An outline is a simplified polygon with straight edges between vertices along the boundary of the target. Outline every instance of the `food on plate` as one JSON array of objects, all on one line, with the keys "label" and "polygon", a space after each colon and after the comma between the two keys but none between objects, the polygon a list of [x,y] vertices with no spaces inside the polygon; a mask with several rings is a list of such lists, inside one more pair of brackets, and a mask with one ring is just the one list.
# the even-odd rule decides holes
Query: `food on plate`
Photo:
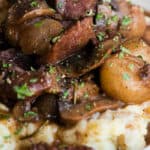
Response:
[{"label": "food on plate", "polygon": [[142,150],[149,145],[150,102],[150,60],[149,29],[144,12],[139,6],[133,4],[127,0],[122,1],[120,0],[0,0],[0,149],[5,150],[109,150]]}]

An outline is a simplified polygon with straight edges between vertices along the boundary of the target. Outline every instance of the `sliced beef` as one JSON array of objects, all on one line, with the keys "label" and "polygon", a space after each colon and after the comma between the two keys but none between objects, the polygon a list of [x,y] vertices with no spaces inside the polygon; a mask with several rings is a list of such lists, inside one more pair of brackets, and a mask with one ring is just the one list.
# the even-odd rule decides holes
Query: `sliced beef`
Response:
[{"label": "sliced beef", "polygon": [[4,50],[0,52],[0,59],[4,61],[12,63],[17,64],[17,66],[25,70],[29,70],[30,68],[33,64],[32,58],[30,58],[30,57],[23,54],[24,53],[19,52],[16,50],[11,48],[11,49]]},{"label": "sliced beef", "polygon": [[94,14],[96,4],[97,2],[97,0],[56,0],[56,9],[57,9],[59,13],[63,15],[65,19],[75,19],[75,20],[80,18],[83,17],[87,16],[89,12],[90,14],[91,10]]},{"label": "sliced beef", "polygon": [[[51,70],[53,70],[53,73],[49,68],[43,69],[41,67],[41,69],[37,71],[32,71],[26,70],[21,66],[24,66],[26,62],[25,58],[24,58],[15,51],[12,49],[9,50],[0,52],[0,86],[0,97],[4,99],[14,99],[12,100],[21,99],[32,99],[40,95],[45,91],[50,92],[48,93],[59,92],[60,88],[59,81],[57,82],[56,78],[59,74],[58,72],[51,67]],[[19,63],[22,62],[23,60],[23,63]]]},{"label": "sliced beef", "polygon": [[93,22],[92,23],[92,18],[86,18],[81,21],[79,21],[64,33],[60,39],[54,45],[45,56],[41,58],[41,62],[45,64],[50,64],[50,63],[54,64],[59,62],[63,60],[71,55],[75,53],[88,44],[88,43],[94,36],[94,32],[92,28]]},{"label": "sliced beef", "polygon": [[94,48],[93,50],[93,44],[90,43],[83,49],[76,54],[59,63],[58,66],[59,70],[68,77],[79,77],[93,70],[98,67],[102,64],[103,64],[106,59],[111,55],[113,48],[112,50],[112,46],[114,49],[118,47],[120,42],[120,38],[118,36],[118,39],[115,43],[113,39],[109,39],[101,43],[98,48]]}]

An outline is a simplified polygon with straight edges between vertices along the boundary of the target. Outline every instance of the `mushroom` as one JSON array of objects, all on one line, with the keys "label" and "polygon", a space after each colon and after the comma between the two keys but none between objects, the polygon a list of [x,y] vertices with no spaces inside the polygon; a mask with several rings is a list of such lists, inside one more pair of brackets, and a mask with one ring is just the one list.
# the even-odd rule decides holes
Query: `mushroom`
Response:
[{"label": "mushroom", "polygon": [[98,100],[93,101],[89,101],[82,103],[74,105],[71,105],[67,103],[61,102],[57,103],[59,104],[59,110],[61,121],[66,124],[66,123],[70,124],[74,124],[83,119],[87,119],[88,118],[93,114],[97,112],[103,112],[107,110],[108,109],[116,109],[122,106],[122,104],[118,102],[114,101],[114,102],[107,99],[107,98],[102,97]]},{"label": "mushroom", "polygon": [[37,0],[34,4],[32,0],[28,0],[26,1],[16,2],[9,10],[8,15],[5,26],[6,30],[5,31],[6,37],[10,43],[14,46],[20,46],[22,51],[26,54],[40,54],[40,55],[44,53],[51,47],[50,40],[54,37],[58,35],[62,32],[63,28],[62,24],[54,19],[52,19],[52,17],[55,13],[54,9],[50,9],[45,1]]}]

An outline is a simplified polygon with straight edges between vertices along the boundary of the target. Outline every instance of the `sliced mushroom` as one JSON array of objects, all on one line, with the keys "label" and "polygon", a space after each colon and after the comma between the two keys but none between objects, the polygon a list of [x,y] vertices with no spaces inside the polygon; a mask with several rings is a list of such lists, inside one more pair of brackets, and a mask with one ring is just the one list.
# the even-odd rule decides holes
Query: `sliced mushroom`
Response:
[{"label": "sliced mushroom", "polygon": [[45,1],[41,1],[39,0],[34,3],[30,0],[26,0],[28,1],[23,1],[15,3],[9,10],[9,11],[5,27],[6,28],[5,33],[8,40],[13,46],[17,46],[21,47],[21,50],[26,54],[42,54],[47,50],[51,48],[50,40],[54,37],[58,35],[62,32],[63,28],[62,24],[60,22],[50,18],[51,17],[56,13],[53,9],[50,9]]},{"label": "sliced mushroom", "polygon": [[103,99],[92,101],[88,101],[84,103],[73,105],[67,104],[69,103],[59,102],[59,108],[61,121],[64,123],[74,124],[83,119],[87,119],[88,118],[93,114],[97,112],[103,112],[107,110],[108,109],[116,109],[120,107],[121,105],[120,103],[111,101],[105,98],[101,98]]}]

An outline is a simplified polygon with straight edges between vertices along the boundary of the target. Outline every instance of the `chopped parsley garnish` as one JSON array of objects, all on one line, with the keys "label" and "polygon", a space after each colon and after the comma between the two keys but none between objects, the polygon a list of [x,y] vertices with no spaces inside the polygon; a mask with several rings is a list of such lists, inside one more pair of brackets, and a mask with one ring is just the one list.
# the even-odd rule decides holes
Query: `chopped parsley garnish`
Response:
[{"label": "chopped parsley garnish", "polygon": [[127,26],[132,23],[132,19],[130,17],[126,16],[124,16],[121,23],[123,27],[124,26]]},{"label": "chopped parsley garnish", "polygon": [[135,70],[134,69],[134,64],[129,64],[129,66],[128,66],[131,71]]},{"label": "chopped parsley garnish", "polygon": [[106,52],[103,57],[105,59],[109,58],[110,54],[109,54]]},{"label": "chopped parsley garnish", "polygon": [[122,46],[120,46],[120,50],[125,53],[128,54],[132,53],[130,51],[130,50]]},{"label": "chopped parsley garnish", "polygon": [[63,2],[58,2],[57,4],[57,8],[61,9],[63,6]]},{"label": "chopped parsley garnish", "polygon": [[82,89],[85,85],[85,83],[83,82],[82,83],[81,81],[80,86]]},{"label": "chopped parsley garnish", "polygon": [[84,95],[84,98],[88,98],[89,96],[90,95],[86,92]]},{"label": "chopped parsley garnish", "polygon": [[11,138],[11,136],[9,135],[7,135],[2,137],[6,140],[7,140]]},{"label": "chopped parsley garnish", "polygon": [[14,86],[14,90],[17,94],[17,98],[20,99],[25,99],[27,97],[31,97],[33,94],[28,87],[26,83],[20,86]]},{"label": "chopped parsley garnish", "polygon": [[56,68],[52,66],[49,66],[49,73],[52,74],[56,72]]},{"label": "chopped parsley garnish", "polygon": [[129,80],[130,78],[129,74],[127,73],[123,73],[123,79],[125,80]]},{"label": "chopped parsley garnish", "polygon": [[119,59],[122,59],[123,58],[125,54],[130,54],[131,53],[130,50],[122,46],[120,46],[121,53],[120,51],[119,55]]},{"label": "chopped parsley garnish", "polygon": [[115,15],[111,17],[111,19],[113,22],[117,22],[119,19],[120,18],[116,15]]},{"label": "chopped parsley garnish", "polygon": [[124,54],[125,53],[121,52],[119,54],[119,59],[123,59],[124,58]]},{"label": "chopped parsley garnish", "polygon": [[13,133],[16,135],[18,135],[22,132],[23,128],[19,128]]},{"label": "chopped parsley garnish", "polygon": [[97,37],[99,41],[103,41],[105,37],[105,33],[103,32],[99,32],[97,35]]},{"label": "chopped parsley garnish", "polygon": [[98,13],[96,16],[96,21],[97,21],[101,20],[105,17],[103,13]]},{"label": "chopped parsley garnish", "polygon": [[86,104],[85,107],[86,112],[87,111],[91,111],[93,107],[93,105],[89,103],[90,104]]},{"label": "chopped parsley garnish", "polygon": [[29,112],[25,112],[24,115],[25,118],[32,117],[38,116],[36,115],[38,114],[32,111],[27,111]]},{"label": "chopped parsley garnish", "polygon": [[36,78],[32,78],[31,80],[30,78],[30,83],[35,83],[39,80]]},{"label": "chopped parsley garnish", "polygon": [[8,63],[3,63],[2,66],[4,68],[8,68],[12,66],[12,64]]},{"label": "chopped parsley garnish", "polygon": [[31,7],[37,7],[38,6],[38,2],[34,0],[34,2],[33,0],[30,4]]},{"label": "chopped parsley garnish", "polygon": [[34,27],[41,27],[43,25],[43,21],[39,21],[39,22],[34,23]]},{"label": "chopped parsley garnish", "polygon": [[67,89],[63,94],[63,99],[66,99],[69,95],[69,91]]},{"label": "chopped parsley garnish", "polygon": [[9,119],[10,117],[10,115],[8,114],[0,114],[0,119]]}]

